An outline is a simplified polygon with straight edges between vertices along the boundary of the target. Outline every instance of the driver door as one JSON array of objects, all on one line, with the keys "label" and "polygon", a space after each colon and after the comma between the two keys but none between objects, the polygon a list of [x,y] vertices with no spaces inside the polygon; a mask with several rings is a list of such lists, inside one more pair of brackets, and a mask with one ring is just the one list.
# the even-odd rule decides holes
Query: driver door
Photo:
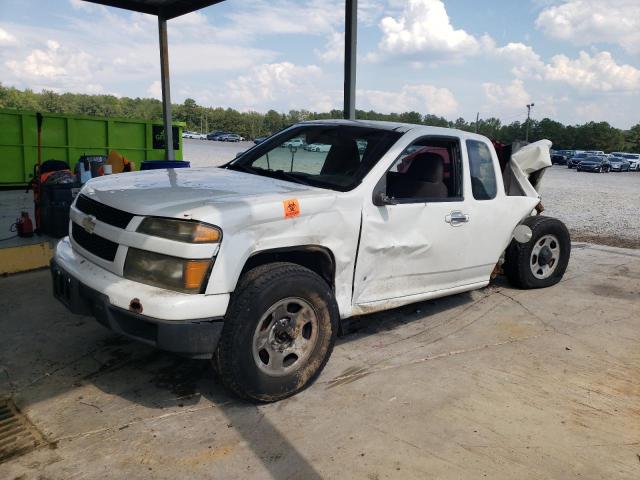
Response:
[{"label": "driver door", "polygon": [[469,238],[469,224],[468,205],[463,195],[463,165],[459,138],[423,137],[405,149],[379,183],[374,196],[384,193],[383,205],[380,201],[366,201],[363,210],[362,230],[355,274],[353,302],[359,305],[391,299],[397,299],[455,287],[464,283],[465,251]]}]

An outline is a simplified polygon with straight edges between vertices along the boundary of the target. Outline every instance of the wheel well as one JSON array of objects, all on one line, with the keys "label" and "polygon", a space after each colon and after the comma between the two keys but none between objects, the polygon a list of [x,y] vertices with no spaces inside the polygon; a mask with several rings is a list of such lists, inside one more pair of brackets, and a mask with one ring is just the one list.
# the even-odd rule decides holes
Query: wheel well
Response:
[{"label": "wheel well", "polygon": [[300,265],[311,270],[323,278],[330,286],[333,289],[335,285],[335,261],[332,252],[328,249],[324,247],[310,245],[308,246],[301,246],[268,250],[254,253],[249,257],[244,266],[241,275],[255,267],[274,262],[288,262]]}]

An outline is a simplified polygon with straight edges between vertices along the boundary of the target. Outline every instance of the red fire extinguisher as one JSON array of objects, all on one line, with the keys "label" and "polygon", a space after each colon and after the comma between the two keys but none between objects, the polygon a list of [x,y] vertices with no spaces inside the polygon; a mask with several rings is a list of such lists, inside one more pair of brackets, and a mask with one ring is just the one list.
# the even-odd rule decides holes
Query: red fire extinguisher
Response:
[{"label": "red fire extinguisher", "polygon": [[23,211],[20,216],[17,220],[15,224],[15,230],[19,237],[32,237],[34,233],[32,221],[29,217],[28,212]]}]

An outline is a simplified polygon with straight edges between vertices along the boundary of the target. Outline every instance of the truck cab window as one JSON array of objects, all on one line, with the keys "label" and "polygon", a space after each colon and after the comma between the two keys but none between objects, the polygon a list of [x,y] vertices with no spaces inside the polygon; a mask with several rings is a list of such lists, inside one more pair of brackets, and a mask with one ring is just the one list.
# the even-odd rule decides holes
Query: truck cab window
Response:
[{"label": "truck cab window", "polygon": [[495,198],[497,191],[497,184],[493,161],[490,151],[487,145],[483,142],[475,140],[467,140],[466,143],[469,161],[469,165],[473,195],[476,200],[489,200]]},{"label": "truck cab window", "polygon": [[403,151],[387,173],[386,178],[386,193],[388,197],[403,201],[404,203],[428,201],[449,201],[462,198],[461,183],[462,173],[459,144],[457,140],[433,138],[423,138],[413,143]]}]

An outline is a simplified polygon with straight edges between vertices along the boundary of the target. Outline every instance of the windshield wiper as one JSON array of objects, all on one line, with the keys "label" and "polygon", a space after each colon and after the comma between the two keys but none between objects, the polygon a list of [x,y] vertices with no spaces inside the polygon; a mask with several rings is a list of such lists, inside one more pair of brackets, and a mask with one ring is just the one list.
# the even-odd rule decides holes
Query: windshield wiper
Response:
[{"label": "windshield wiper", "polygon": [[306,180],[307,179],[302,178],[297,174],[292,173],[281,170],[269,170],[269,173],[282,178],[296,183],[300,183],[306,185],[311,186],[311,183]]},{"label": "windshield wiper", "polygon": [[244,173],[256,174],[256,171],[251,167],[245,166],[239,163],[235,163],[230,165],[227,168],[240,170],[246,172]]},{"label": "windshield wiper", "polygon": [[238,170],[251,174],[278,178],[305,185],[313,186],[310,182],[305,179],[300,177],[300,174],[296,174],[280,170],[265,169],[258,167],[251,167],[236,163],[228,166],[227,168]]}]

